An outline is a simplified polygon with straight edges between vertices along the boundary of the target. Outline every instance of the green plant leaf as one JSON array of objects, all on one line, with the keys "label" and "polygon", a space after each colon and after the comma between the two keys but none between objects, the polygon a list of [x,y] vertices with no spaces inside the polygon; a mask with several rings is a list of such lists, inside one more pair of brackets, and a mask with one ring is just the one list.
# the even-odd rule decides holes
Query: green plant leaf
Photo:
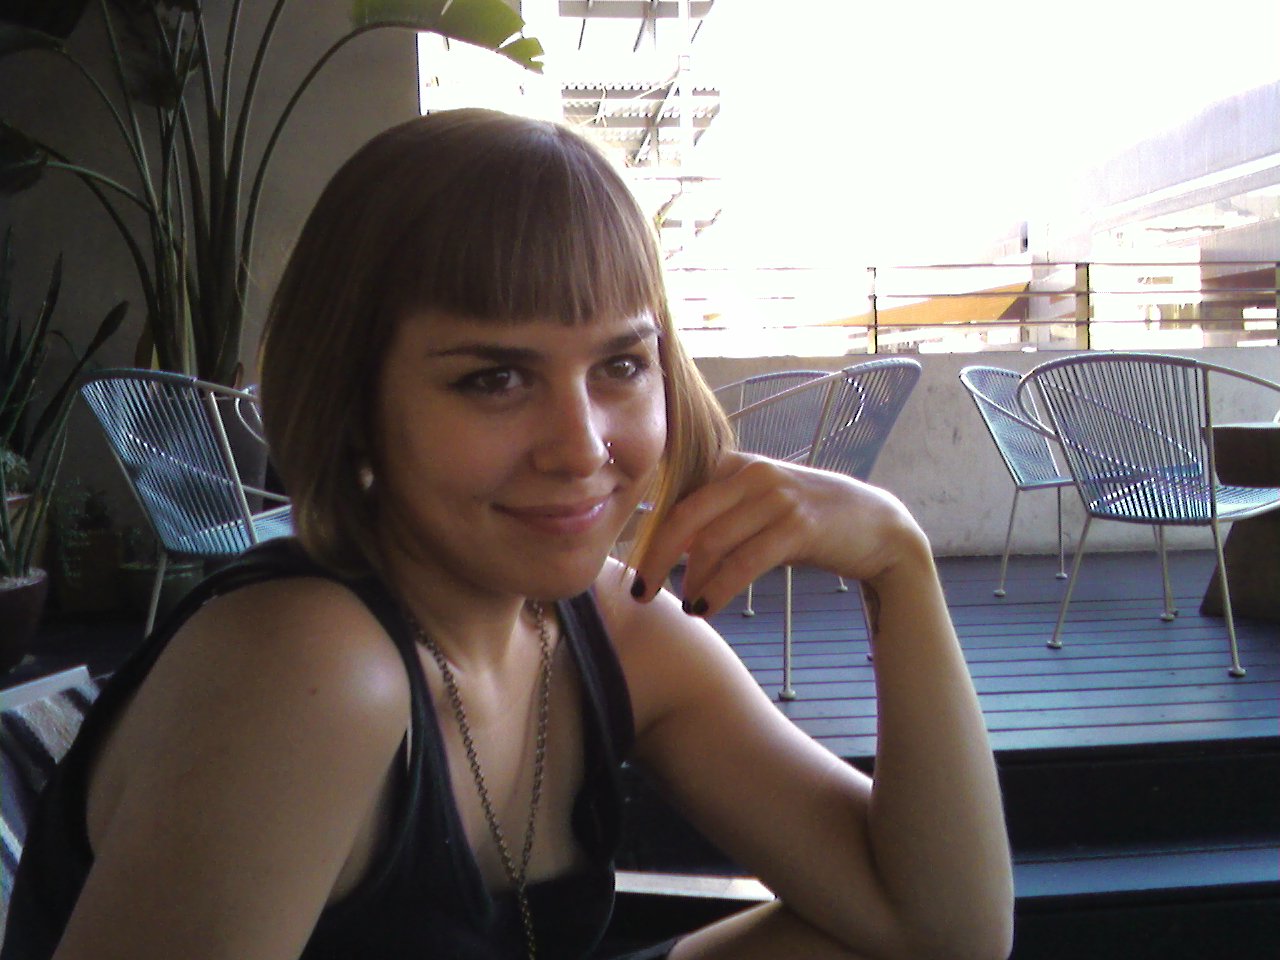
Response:
[{"label": "green plant leaf", "polygon": [[497,52],[530,70],[537,73],[543,73],[543,65],[537,58],[544,56],[545,51],[541,43],[537,38],[529,37],[520,37],[501,47]]},{"label": "green plant leaf", "polygon": [[38,144],[7,122],[0,120],[0,196],[14,194],[29,188],[39,181],[47,165],[49,158],[47,152]]},{"label": "green plant leaf", "polygon": [[35,29],[0,21],[0,57],[24,51],[58,49],[63,45],[59,38]]},{"label": "green plant leaf", "polygon": [[167,111],[174,111],[181,101],[183,87],[201,62],[195,32],[186,13],[187,4],[159,2],[115,0],[115,20],[121,45],[120,63],[126,78],[128,95],[138,102]]},{"label": "green plant leaf", "polygon": [[121,301],[107,313],[85,350],[77,355],[72,347],[75,363],[69,372],[63,377],[62,384],[41,413],[31,430],[31,438],[40,438],[51,435],[59,412],[73,390],[77,388],[81,372],[96,351],[118,331],[128,310],[128,301]]},{"label": "green plant leaf", "polygon": [[403,25],[476,45],[503,55],[534,72],[542,72],[542,64],[533,59],[543,54],[541,44],[533,38],[517,37],[524,26],[523,19],[502,0],[417,0],[354,0],[351,17],[356,26]]},{"label": "green plant leaf", "polygon": [[502,0],[456,0],[444,10],[438,29],[444,35],[495,50],[505,41],[516,35],[523,29],[524,23],[517,13]]},{"label": "green plant leaf", "polygon": [[351,18],[355,26],[360,27],[386,22],[420,22],[424,30],[433,30],[441,13],[450,0],[353,0]]}]

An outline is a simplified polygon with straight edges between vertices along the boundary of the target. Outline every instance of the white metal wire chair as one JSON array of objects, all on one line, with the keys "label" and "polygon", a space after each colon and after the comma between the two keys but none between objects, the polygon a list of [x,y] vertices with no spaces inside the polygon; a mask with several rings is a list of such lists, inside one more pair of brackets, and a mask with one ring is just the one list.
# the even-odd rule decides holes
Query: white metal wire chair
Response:
[{"label": "white metal wire chair", "polygon": [[[1017,393],[1023,415],[1035,419],[1028,400],[1033,390],[1043,402],[1046,414],[1042,427],[1057,437],[1087,516],[1050,646],[1061,647],[1060,636],[1093,519],[1167,526],[1209,526],[1213,535],[1230,650],[1230,675],[1239,677],[1246,673],[1240,663],[1219,525],[1280,508],[1280,488],[1254,488],[1222,484],[1217,477],[1211,385],[1217,378],[1229,378],[1280,393],[1280,384],[1221,365],[1183,357],[1130,353],[1104,353],[1067,356],[1038,366],[1023,378]],[[1166,609],[1170,606],[1166,576]]]},{"label": "white metal wire chair", "polygon": [[[257,542],[293,533],[288,497],[245,483],[226,428],[229,421],[242,425],[246,442],[266,447],[261,438],[257,399],[254,394],[174,373],[147,370],[115,369],[92,373],[81,382],[80,393],[97,419],[157,540],[159,557],[145,627],[148,634],[153,626],[168,558],[223,558],[235,556]],[[264,510],[252,509],[249,498],[283,504]]]},{"label": "white metal wire chair", "polygon": [[819,379],[830,376],[833,371],[813,370],[788,370],[759,374],[715,388],[714,395],[726,413],[732,417],[745,408],[794,387]]},{"label": "white metal wire chair", "polygon": [[[760,374],[719,387],[714,392],[734,426],[738,449],[786,462],[806,463],[819,426],[819,421],[828,398],[827,386],[833,382],[833,371],[791,370]],[[753,605],[753,585],[748,585],[742,616],[755,616]]]},{"label": "white metal wire chair", "polygon": [[[789,383],[788,387],[730,412],[740,449],[785,461],[844,473],[866,481],[921,372],[919,362],[906,358],[888,358],[864,362],[827,375],[805,370],[761,376],[776,378],[750,387],[765,392],[769,383]],[[779,699],[793,700],[797,696],[792,682],[792,570],[784,566],[783,681]],[[751,604],[752,588],[748,587],[745,615],[754,615]],[[846,589],[841,578],[840,589]]]},{"label": "white metal wire chair", "polygon": [[1016,392],[1022,374],[1013,370],[991,366],[976,365],[963,367],[958,376],[971,397],[1014,484],[1014,490],[1002,555],[998,585],[993,592],[996,597],[1004,597],[1013,530],[1020,495],[1024,492],[1047,489],[1055,489],[1057,504],[1057,536],[1059,559],[1058,579],[1066,579],[1062,503],[1062,488],[1073,486],[1071,476],[1057,464],[1050,439],[1020,415]]}]

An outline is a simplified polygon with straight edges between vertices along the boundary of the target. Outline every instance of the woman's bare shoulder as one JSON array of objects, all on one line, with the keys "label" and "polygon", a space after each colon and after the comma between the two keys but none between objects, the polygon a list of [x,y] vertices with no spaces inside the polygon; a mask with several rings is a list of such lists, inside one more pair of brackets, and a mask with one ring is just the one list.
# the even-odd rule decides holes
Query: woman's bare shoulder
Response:
[{"label": "woman's bare shoulder", "polygon": [[374,822],[409,721],[407,670],[385,631],[365,605],[339,584],[317,579],[288,579],[247,586],[208,602],[174,636],[116,725],[99,757],[90,788],[87,824],[96,859],[68,933],[75,956],[90,955],[90,941],[111,937],[122,955],[139,955],[140,936],[157,948],[149,955],[172,956],[195,935],[214,938],[229,956],[264,955],[263,944],[275,943],[281,955],[296,955],[347,864],[359,853],[363,826]]},{"label": "woman's bare shoulder", "polygon": [[370,751],[389,756],[403,737],[409,717],[409,690],[405,664],[377,619],[357,597],[338,583],[317,578],[296,578],[251,585],[209,601],[174,635],[119,721],[100,758],[101,779],[95,775],[96,818],[109,817],[112,801],[139,777],[166,776],[163,765],[137,762],[137,758],[221,756],[289,749],[314,741],[328,741],[331,761],[340,766],[346,754]]},{"label": "woman's bare shoulder", "polygon": [[310,696],[323,694],[333,709],[391,709],[402,717],[408,709],[408,685],[404,663],[380,622],[357,596],[340,584],[323,578],[287,578],[251,585],[210,601],[176,634],[154,670],[159,679],[187,677],[212,694],[211,683],[224,682],[228,694],[238,685],[242,694],[232,698],[244,706],[251,706],[255,692],[272,702],[299,692]]}]

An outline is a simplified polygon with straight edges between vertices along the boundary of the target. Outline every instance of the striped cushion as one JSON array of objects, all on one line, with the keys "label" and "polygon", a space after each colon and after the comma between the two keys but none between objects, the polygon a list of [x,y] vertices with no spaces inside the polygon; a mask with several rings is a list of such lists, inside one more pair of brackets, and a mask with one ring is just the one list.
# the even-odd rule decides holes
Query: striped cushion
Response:
[{"label": "striped cushion", "polygon": [[38,795],[58,762],[70,747],[86,711],[98,694],[98,684],[91,680],[86,683],[5,711],[0,716],[0,942],[3,938],[8,906],[18,860]]}]

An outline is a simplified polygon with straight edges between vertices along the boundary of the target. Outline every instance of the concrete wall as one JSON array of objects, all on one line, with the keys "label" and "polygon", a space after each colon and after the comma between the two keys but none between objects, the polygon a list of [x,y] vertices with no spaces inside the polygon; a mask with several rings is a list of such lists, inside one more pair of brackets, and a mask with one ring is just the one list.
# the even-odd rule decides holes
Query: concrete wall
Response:
[{"label": "concrete wall", "polygon": [[[993,353],[919,356],[923,374],[882,453],[871,479],[899,496],[917,517],[939,555],[999,555],[1003,542],[1013,490],[1012,482],[971,400],[958,380],[959,370],[969,364],[987,364],[1025,371],[1056,354]],[[1056,551],[1056,510],[1054,494],[1041,491],[1021,496],[1013,547],[1015,553],[1052,553]],[[755,359],[703,358],[697,363],[713,387],[761,372],[790,369],[835,369],[859,359],[776,357]],[[1214,380],[1216,417],[1226,421],[1269,420],[1280,407],[1280,393],[1259,388],[1223,389],[1229,381]],[[1202,350],[1190,355],[1280,381],[1280,348]],[[1145,549],[1154,543],[1150,528],[1099,522],[1090,531],[1088,550]],[[1077,495],[1069,488],[1064,494],[1064,523],[1070,551],[1085,517]],[[1212,543],[1208,529],[1171,529],[1166,540],[1171,548],[1202,548]]]}]

